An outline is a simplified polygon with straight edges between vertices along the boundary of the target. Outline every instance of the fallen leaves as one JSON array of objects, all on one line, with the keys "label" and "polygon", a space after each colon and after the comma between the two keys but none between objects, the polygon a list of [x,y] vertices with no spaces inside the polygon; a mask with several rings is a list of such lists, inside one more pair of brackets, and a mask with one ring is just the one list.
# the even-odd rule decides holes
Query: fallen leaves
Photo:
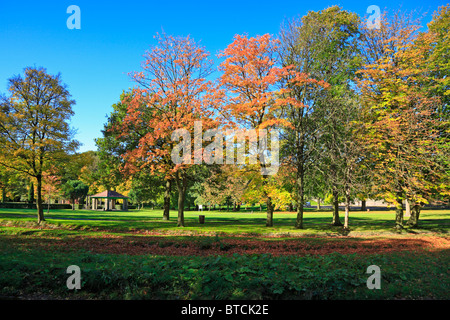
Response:
[{"label": "fallen leaves", "polygon": [[49,250],[85,250],[95,253],[136,255],[196,256],[246,254],[270,254],[275,256],[286,255],[295,255],[299,256],[312,255],[324,255],[332,253],[365,255],[366,254],[388,253],[402,251],[435,250],[450,249],[450,239],[446,237],[430,236],[414,236],[386,238],[354,238],[348,237],[340,239],[324,238],[299,238],[283,240],[228,238],[220,238],[209,236],[193,237],[181,239],[164,236],[127,236],[107,234],[96,236],[88,236],[78,235],[74,237],[39,239],[30,235],[18,242],[32,246],[44,247]]}]

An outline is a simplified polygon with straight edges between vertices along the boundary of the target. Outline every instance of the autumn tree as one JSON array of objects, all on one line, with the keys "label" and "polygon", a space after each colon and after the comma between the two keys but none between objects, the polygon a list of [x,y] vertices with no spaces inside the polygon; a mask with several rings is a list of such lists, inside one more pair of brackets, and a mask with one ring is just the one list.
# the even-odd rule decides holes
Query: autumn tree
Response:
[{"label": "autumn tree", "polygon": [[59,74],[55,76],[48,74],[44,68],[33,68],[29,67],[24,70],[24,75],[14,76],[8,80],[8,90],[11,95],[2,98],[0,105],[0,140],[2,147],[0,151],[0,164],[26,174],[36,182],[38,223],[44,221],[42,198],[42,179],[48,165],[53,162],[62,153],[68,153],[73,151],[78,147],[78,142],[72,139],[73,133],[69,127],[69,120],[73,114],[72,107],[74,103],[65,84],[63,84]]},{"label": "autumn tree", "polygon": [[450,4],[445,6],[441,6],[433,15],[433,19],[428,23],[428,30],[423,33],[417,44],[421,46],[425,46],[426,51],[422,55],[422,61],[423,66],[428,66],[432,81],[428,83],[428,89],[433,95],[437,96],[441,99],[441,103],[437,107],[436,113],[443,120],[448,121],[450,117],[450,58],[450,39],[449,35],[450,21]]},{"label": "autumn tree", "polygon": [[422,171],[420,179],[415,180],[414,186],[408,192],[406,199],[411,208],[410,217],[407,224],[412,227],[417,227],[421,208],[425,204],[434,200],[441,201],[450,195],[450,117],[449,107],[450,85],[449,79],[450,73],[450,65],[448,59],[450,52],[450,40],[448,33],[450,26],[450,5],[440,7],[434,14],[432,20],[428,25],[428,30],[419,33],[404,58],[405,62],[414,69],[414,82],[422,88],[422,95],[434,100],[430,107],[435,109],[430,112],[430,117],[434,120],[427,123],[433,125],[436,133],[435,139],[429,142],[435,146],[429,150],[433,151],[433,164]]},{"label": "autumn tree", "polygon": [[[225,113],[238,129],[250,129],[255,130],[259,133],[260,129],[274,130],[284,122],[278,117],[281,105],[279,87],[281,79],[289,72],[289,68],[280,66],[277,57],[277,49],[280,42],[268,34],[260,36],[250,37],[243,35],[236,35],[233,42],[218,56],[225,59],[218,68],[223,72],[220,78],[221,85],[227,90],[228,100],[225,107]],[[267,162],[261,151],[258,155],[257,169],[261,170],[263,179],[263,191],[267,206],[267,213],[266,226],[273,226],[273,214],[274,208],[271,197],[267,189],[268,181],[270,174],[266,170]]]},{"label": "autumn tree", "polygon": [[234,209],[242,201],[242,197],[249,183],[249,179],[248,178],[241,168],[235,165],[228,165],[218,166],[212,170],[211,175],[207,178],[204,181],[201,185],[201,191],[199,199],[201,204],[210,205],[218,205],[227,204],[227,208],[230,203],[234,204]]},{"label": "autumn tree", "polygon": [[[435,159],[444,172],[441,176],[441,179],[432,186],[432,195],[433,199],[441,202],[448,201],[450,190],[450,85],[450,39],[449,35],[450,25],[450,5],[440,7],[433,15],[433,18],[428,25],[428,30],[420,34],[420,35],[415,43],[416,51],[419,58],[415,60],[416,64],[420,66],[428,77],[422,77],[422,81],[421,85],[427,88],[428,95],[438,97],[440,101],[436,106],[434,114],[438,136],[435,142],[438,148],[441,152],[435,155]],[[408,224],[412,226],[416,226],[418,221],[418,215],[420,212],[420,207],[419,203],[413,203],[413,210]],[[410,53],[413,58],[416,54],[414,51]]]},{"label": "autumn tree", "polygon": [[121,128],[123,137],[134,132],[130,128],[130,123],[134,126],[145,126],[153,129],[139,139],[138,145],[132,150],[127,150],[124,156],[126,163],[125,168],[132,171],[137,171],[147,167],[152,174],[162,174],[168,186],[171,181],[175,182],[178,192],[178,226],[184,226],[184,205],[186,193],[193,163],[192,154],[183,154],[181,163],[173,162],[172,155],[179,156],[179,151],[176,147],[178,142],[185,144],[187,150],[192,150],[192,142],[190,138],[194,133],[194,126],[196,121],[201,121],[203,131],[217,126],[213,119],[216,102],[216,92],[214,83],[206,79],[211,74],[213,63],[205,49],[189,37],[176,37],[164,34],[156,36],[157,44],[145,53],[141,71],[132,73],[132,78],[139,86],[133,89],[133,95]]},{"label": "autumn tree", "polygon": [[89,190],[91,194],[95,194],[102,191],[103,185],[101,182],[100,165],[100,159],[97,151],[87,151],[80,154],[81,160],[81,164],[80,168],[78,172],[77,178],[84,183],[89,186]]},{"label": "autumn tree", "polygon": [[442,178],[445,173],[439,163],[434,160],[443,152],[436,142],[440,133],[436,119],[436,111],[441,101],[438,96],[430,94],[429,86],[424,84],[435,82],[428,66],[422,63],[430,48],[428,40],[419,35],[420,24],[409,14],[397,12],[383,17],[380,29],[364,30],[366,59],[366,64],[359,72],[361,76],[359,86],[361,90],[363,101],[370,110],[371,118],[366,124],[367,133],[364,137],[364,143],[371,156],[371,161],[375,164],[373,175],[379,193],[396,206],[396,228],[403,229],[403,200],[413,198],[418,202],[427,202],[426,195]]},{"label": "autumn tree", "polygon": [[[99,161],[96,172],[93,176],[97,179],[104,188],[114,190],[121,185],[131,183],[131,193],[132,199],[140,204],[151,200],[145,197],[155,196],[155,192],[164,192],[164,201],[163,220],[169,220],[170,212],[170,193],[172,181],[164,179],[162,175],[151,171],[148,167],[141,170],[136,170],[135,162],[130,161],[126,167],[125,156],[127,152],[137,148],[139,142],[145,135],[153,133],[153,127],[147,126],[147,120],[152,117],[151,110],[143,104],[139,107],[140,113],[140,121],[127,121],[126,125],[124,122],[128,115],[128,109],[133,99],[133,90],[123,91],[120,97],[120,101],[112,105],[113,111],[110,113],[102,131],[103,137],[96,139],[96,144],[98,149],[97,154]],[[150,186],[143,185],[141,181],[153,182]]]},{"label": "autumn tree", "polygon": [[59,177],[51,172],[51,170],[50,170],[43,175],[43,184],[44,198],[46,199],[47,203],[47,213],[49,213],[50,209],[51,200],[55,198],[59,191],[60,183]]}]

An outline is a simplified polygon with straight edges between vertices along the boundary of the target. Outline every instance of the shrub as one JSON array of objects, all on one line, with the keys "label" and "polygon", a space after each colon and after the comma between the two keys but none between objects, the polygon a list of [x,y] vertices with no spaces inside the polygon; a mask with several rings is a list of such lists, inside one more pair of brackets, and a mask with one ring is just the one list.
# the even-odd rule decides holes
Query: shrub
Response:
[{"label": "shrub", "polygon": [[[0,208],[21,209],[37,209],[37,206],[34,202],[34,204],[15,202],[3,202],[5,203],[0,203]],[[69,204],[50,204],[50,209],[72,209],[72,206]],[[47,204],[43,204],[44,208],[47,208],[48,206]]]}]

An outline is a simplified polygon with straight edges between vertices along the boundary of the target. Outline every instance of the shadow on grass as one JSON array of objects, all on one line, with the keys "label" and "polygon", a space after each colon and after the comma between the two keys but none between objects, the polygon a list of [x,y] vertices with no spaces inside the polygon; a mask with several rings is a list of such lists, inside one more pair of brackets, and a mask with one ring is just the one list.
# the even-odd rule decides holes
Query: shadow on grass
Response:
[{"label": "shadow on grass", "polygon": [[[185,215],[185,228],[177,228],[177,217],[175,212],[171,212],[171,219],[167,221],[162,221],[162,211],[134,210],[127,212],[79,210],[51,210],[49,214],[45,215],[47,224],[73,230],[84,228],[116,232],[139,231],[175,233],[182,233],[187,231],[196,233],[221,234],[245,234],[252,236],[265,234],[308,235],[320,234],[331,235],[350,235],[354,232],[369,233],[392,233],[394,225],[394,212],[375,213],[351,212],[350,219],[350,233],[342,228],[331,225],[332,217],[331,212],[305,213],[303,229],[295,229],[296,213],[274,213],[274,227],[265,227],[265,214],[212,212],[204,212],[206,219],[205,224],[199,224],[198,215],[202,212],[187,211]],[[424,213],[417,228],[405,228],[405,232],[412,234],[427,232],[448,233],[450,226],[450,217],[449,213],[437,211]],[[36,210],[0,209],[0,219],[17,226],[33,226],[36,216]]]}]

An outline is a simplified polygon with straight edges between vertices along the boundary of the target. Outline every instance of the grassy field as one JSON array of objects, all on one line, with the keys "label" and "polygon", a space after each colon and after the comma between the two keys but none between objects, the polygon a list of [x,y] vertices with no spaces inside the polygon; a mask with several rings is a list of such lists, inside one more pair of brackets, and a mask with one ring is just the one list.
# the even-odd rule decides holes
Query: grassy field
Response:
[{"label": "grassy field", "polygon": [[[331,212],[306,212],[304,222],[305,230],[294,229],[296,213],[274,212],[274,227],[265,228],[265,212],[185,212],[186,228],[176,228],[176,212],[171,212],[171,221],[162,221],[162,210],[133,210],[129,212],[98,212],[83,210],[52,210],[45,216],[47,221],[41,225],[36,225],[36,210],[0,209],[0,297],[16,299],[26,298],[43,299],[323,299],[448,299],[450,290],[450,239],[448,235],[450,224],[450,210],[422,210],[419,228],[406,228],[400,233],[394,230],[394,211],[362,212],[350,212],[350,233],[344,233],[341,227],[330,227]],[[82,273],[82,289],[69,291],[66,286],[67,275],[66,268],[70,265],[78,265]],[[368,290],[366,283],[368,276],[366,270],[369,265],[377,265],[381,268],[382,286],[380,290]],[[206,224],[198,224],[199,213],[206,216]]]},{"label": "grassy field", "polygon": [[[235,234],[281,234],[300,235],[337,234],[341,233],[341,228],[330,227],[331,219],[331,211],[312,211],[304,213],[304,229],[301,230],[294,228],[296,213],[290,212],[274,212],[274,227],[269,228],[265,227],[266,214],[262,212],[228,212],[206,211],[201,212],[193,211],[185,211],[185,226],[181,231],[188,233],[197,233],[214,234],[218,233]],[[162,221],[162,210],[132,210],[128,212],[115,211],[111,212],[83,210],[51,210],[49,214],[44,214],[48,224],[56,225],[103,229],[113,229],[117,231],[144,230],[167,232],[173,231],[180,232],[180,229],[176,227],[177,211],[171,211],[171,220],[167,221]],[[393,230],[395,213],[391,211],[382,211],[362,212],[356,211],[350,213],[350,227],[352,234],[380,234],[384,233],[391,234]],[[406,229],[406,232],[448,232],[450,228],[450,210],[423,210],[420,219],[420,229]],[[29,209],[0,209],[0,221],[36,222],[36,211]],[[206,224],[199,224],[199,214],[205,215]]]}]

